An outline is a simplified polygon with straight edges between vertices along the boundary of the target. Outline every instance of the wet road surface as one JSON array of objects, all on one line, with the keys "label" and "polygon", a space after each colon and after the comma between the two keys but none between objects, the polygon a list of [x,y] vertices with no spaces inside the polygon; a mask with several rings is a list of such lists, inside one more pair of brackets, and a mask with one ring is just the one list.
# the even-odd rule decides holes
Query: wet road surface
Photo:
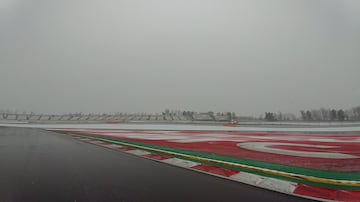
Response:
[{"label": "wet road surface", "polygon": [[14,128],[0,127],[0,202],[27,202],[31,201],[46,202],[88,202],[132,201],[136,202],[147,201],[159,202],[164,201],[208,201],[246,201],[303,202],[308,200],[274,192],[192,171],[187,170],[98,146],[75,140],[68,136],[38,129]]}]

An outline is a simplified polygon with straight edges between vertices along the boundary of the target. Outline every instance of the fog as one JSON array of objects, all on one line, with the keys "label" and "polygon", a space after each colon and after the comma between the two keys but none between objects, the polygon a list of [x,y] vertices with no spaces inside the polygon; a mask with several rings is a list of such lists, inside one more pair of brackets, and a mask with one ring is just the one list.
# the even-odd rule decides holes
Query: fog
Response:
[{"label": "fog", "polygon": [[86,113],[113,112],[160,112],[166,109],[204,111],[230,111],[246,115],[257,115],[267,111],[297,112],[302,109],[326,107],[337,108],[349,108],[360,104],[360,0],[300,0],[296,1],[278,0],[105,0],[1,0],[0,5],[0,109],[44,113],[82,112]]}]

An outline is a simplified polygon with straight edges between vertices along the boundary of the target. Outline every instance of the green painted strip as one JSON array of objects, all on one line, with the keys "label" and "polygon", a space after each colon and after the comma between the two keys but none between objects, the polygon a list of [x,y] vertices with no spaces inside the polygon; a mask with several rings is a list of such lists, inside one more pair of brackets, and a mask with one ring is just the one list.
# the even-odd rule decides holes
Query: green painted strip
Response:
[{"label": "green painted strip", "polygon": [[[276,178],[280,179],[309,185],[322,187],[329,188],[347,190],[360,190],[360,186],[348,186],[328,184],[308,181],[300,178],[290,178],[272,174],[268,174],[263,172],[254,171],[254,170],[235,167],[230,164],[224,163],[215,163],[211,160],[225,161],[226,162],[239,164],[261,168],[293,174],[309,176],[328,179],[333,180],[343,180],[358,181],[360,178],[360,173],[348,173],[325,171],[308,169],[290,166],[274,164],[256,161],[247,160],[215,155],[199,153],[197,152],[186,151],[170,148],[158,146],[144,144],[108,138],[97,137],[93,136],[86,135],[82,135],[74,134],[76,136],[94,139],[112,143],[117,144],[136,147],[142,147],[141,149],[149,151],[155,153],[171,156],[178,157],[207,164],[230,169],[252,173],[259,175]],[[209,159],[210,161],[184,157],[183,155],[187,155],[195,157],[199,157]],[[160,150],[164,152],[154,151],[153,149]],[[175,155],[177,154],[184,154],[182,155]],[[167,153],[171,151],[171,154]]]}]

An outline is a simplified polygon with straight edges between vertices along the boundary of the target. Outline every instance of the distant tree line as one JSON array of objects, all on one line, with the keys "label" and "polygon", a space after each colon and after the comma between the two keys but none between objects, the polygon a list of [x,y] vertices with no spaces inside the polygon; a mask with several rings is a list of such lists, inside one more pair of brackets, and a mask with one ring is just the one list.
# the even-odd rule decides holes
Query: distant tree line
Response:
[{"label": "distant tree line", "polygon": [[301,110],[300,112],[300,116],[298,119],[295,115],[289,114],[284,114],[280,112],[276,113],[270,112],[265,112],[265,117],[263,118],[267,121],[286,121],[293,120],[314,121],[360,121],[360,106],[358,106],[346,110],[342,109],[328,109],[324,108],[308,110]]},{"label": "distant tree line", "polygon": [[301,117],[302,120],[307,121],[343,121],[348,120],[348,116],[345,113],[343,109],[337,109],[339,110],[333,109],[327,109],[321,108],[323,109],[305,110],[307,111],[303,110],[300,111]]},{"label": "distant tree line", "polygon": [[296,115],[295,115],[291,113],[284,113],[280,112],[276,113],[270,112],[265,112],[265,117],[263,118],[267,121],[293,121],[297,120],[297,119]]},{"label": "distant tree line", "polygon": [[302,110],[300,111],[301,117],[302,120],[307,121],[360,121],[360,106],[359,106],[348,109],[347,110],[341,109],[325,109],[325,108],[309,110]]},{"label": "distant tree line", "polygon": [[[208,114],[211,118],[215,120],[215,116],[225,116],[230,120],[234,120],[236,119],[236,115],[235,112],[219,112],[215,113],[212,111],[208,111],[210,112],[202,113],[203,114]],[[184,111],[183,110],[182,115],[186,117],[191,117],[189,118],[194,119],[194,115],[199,114],[199,112],[191,111]]]}]

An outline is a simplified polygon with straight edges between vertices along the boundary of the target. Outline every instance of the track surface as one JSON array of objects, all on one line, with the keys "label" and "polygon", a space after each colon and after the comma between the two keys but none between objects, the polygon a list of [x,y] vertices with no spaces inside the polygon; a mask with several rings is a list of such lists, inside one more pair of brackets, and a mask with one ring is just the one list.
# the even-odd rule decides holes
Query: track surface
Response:
[{"label": "track surface", "polygon": [[188,201],[274,201],[279,202],[304,201],[308,200],[274,192],[242,184],[164,164],[116,151],[74,140],[68,136],[37,129],[13,128],[0,128],[0,201],[4,202],[33,201],[67,201],[71,202],[90,201]]},{"label": "track surface", "polygon": [[76,134],[81,134],[121,140],[182,150],[235,158],[299,167],[318,170],[322,170],[342,172],[349,172],[360,173],[360,134],[311,134],[261,133],[217,132],[195,131],[154,131],[138,130],[134,131],[118,130],[114,130],[60,129],[58,130]]}]

